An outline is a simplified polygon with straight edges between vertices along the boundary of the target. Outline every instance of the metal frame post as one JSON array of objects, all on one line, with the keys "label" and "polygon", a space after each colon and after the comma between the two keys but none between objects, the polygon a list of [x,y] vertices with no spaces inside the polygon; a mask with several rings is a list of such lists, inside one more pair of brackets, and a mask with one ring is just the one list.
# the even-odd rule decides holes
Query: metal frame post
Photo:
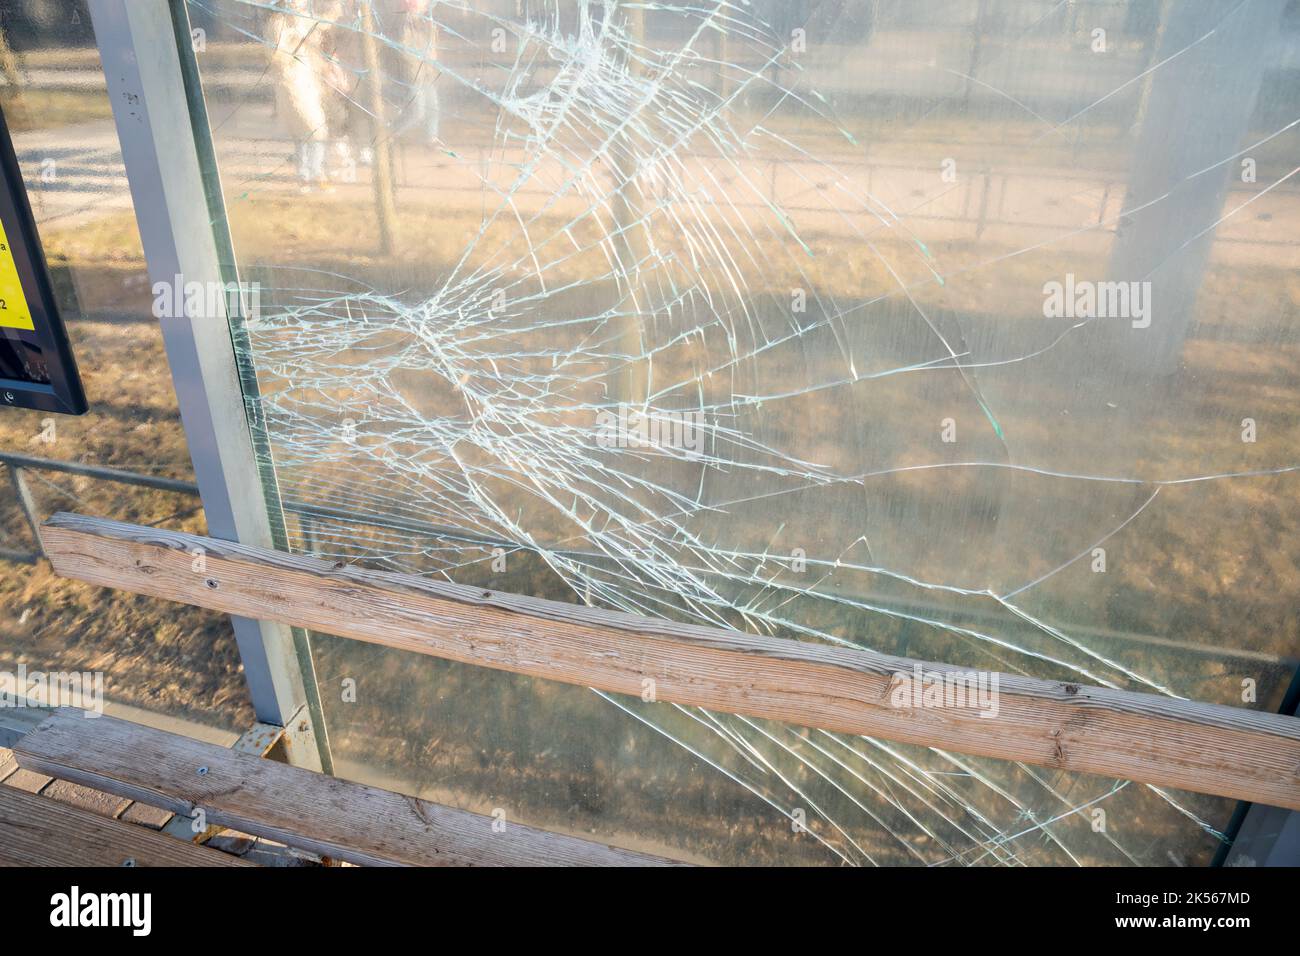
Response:
[{"label": "metal frame post", "polygon": [[[1216,863],[1228,866],[1300,866],[1300,811],[1291,810],[1259,804],[1243,804],[1239,806],[1227,829],[1231,842],[1216,858]],[[1300,671],[1298,669],[1279,709],[1279,713],[1300,716]]]},{"label": "metal frame post", "polygon": [[[151,283],[171,289],[176,282],[225,285],[198,146],[180,58],[193,52],[179,49],[169,0],[91,0],[89,4]],[[274,548],[271,517],[249,427],[228,317],[186,315],[160,318],[165,349],[211,537]],[[292,728],[298,745],[289,748],[294,763],[330,773],[332,768],[306,635],[275,623],[232,617],[231,621],[258,721]]]}]

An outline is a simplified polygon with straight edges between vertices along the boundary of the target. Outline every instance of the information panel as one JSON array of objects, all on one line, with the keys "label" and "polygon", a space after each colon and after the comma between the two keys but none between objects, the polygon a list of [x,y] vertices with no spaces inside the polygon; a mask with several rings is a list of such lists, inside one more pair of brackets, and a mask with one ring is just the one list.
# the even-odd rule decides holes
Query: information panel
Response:
[{"label": "information panel", "polygon": [[51,282],[7,124],[0,109],[0,297],[0,407],[20,407],[79,415],[87,410],[81,382],[56,303]]}]

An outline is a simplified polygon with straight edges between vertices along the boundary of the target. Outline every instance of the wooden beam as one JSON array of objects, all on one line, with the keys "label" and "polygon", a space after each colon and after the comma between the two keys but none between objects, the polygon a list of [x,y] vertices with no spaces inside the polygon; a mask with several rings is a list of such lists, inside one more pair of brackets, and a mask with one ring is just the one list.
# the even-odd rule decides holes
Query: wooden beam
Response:
[{"label": "wooden beam", "polygon": [[[56,572],[70,578],[255,618],[272,620],[412,652],[626,694],[654,693],[655,699],[1073,771],[1082,771],[1300,810],[1300,719],[1238,708],[999,673],[996,717],[974,707],[894,707],[891,698],[903,675],[968,674],[967,668],[659,620],[349,566],[180,533],[61,513],[43,525],[44,546]],[[204,571],[193,570],[197,550],[205,555]]]},{"label": "wooden beam", "polygon": [[249,866],[254,865],[228,854],[182,842],[140,826],[115,820],[47,798],[0,785],[0,849],[5,865],[20,866],[118,867],[127,866]]},{"label": "wooden beam", "polygon": [[209,825],[222,826],[358,865],[617,865],[666,865],[672,861],[522,825],[456,809],[113,718],[86,719],[80,711],[62,708],[15,744],[13,754],[21,768],[45,768],[44,773],[169,810],[188,818],[201,809]]}]

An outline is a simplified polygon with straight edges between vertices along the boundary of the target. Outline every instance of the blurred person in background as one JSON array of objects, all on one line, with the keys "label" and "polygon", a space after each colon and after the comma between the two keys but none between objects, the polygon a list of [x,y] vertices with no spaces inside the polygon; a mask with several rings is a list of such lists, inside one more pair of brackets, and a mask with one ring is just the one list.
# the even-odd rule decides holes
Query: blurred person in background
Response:
[{"label": "blurred person in background", "polygon": [[356,182],[357,163],[367,166],[373,165],[373,143],[374,133],[370,116],[364,106],[365,84],[371,81],[364,64],[362,4],[371,0],[342,0],[336,3],[337,15],[326,42],[326,51],[333,68],[327,83],[327,113],[331,129],[332,149],[332,175],[341,181]]},{"label": "blurred person in background", "polygon": [[325,170],[326,151],[330,138],[327,104],[328,91],[346,83],[345,71],[328,51],[332,26],[338,19],[342,6],[339,0],[280,0],[267,19],[267,38],[273,48],[271,68],[275,80],[276,112],[287,133],[297,144],[297,173],[301,192],[329,188]]},{"label": "blurred person in background", "polygon": [[437,0],[399,0],[400,27],[398,35],[402,48],[399,77],[405,87],[403,99],[405,106],[401,119],[403,131],[414,131],[428,144],[438,143],[440,124],[440,111],[436,82],[442,70],[436,65],[438,28],[431,14]]}]

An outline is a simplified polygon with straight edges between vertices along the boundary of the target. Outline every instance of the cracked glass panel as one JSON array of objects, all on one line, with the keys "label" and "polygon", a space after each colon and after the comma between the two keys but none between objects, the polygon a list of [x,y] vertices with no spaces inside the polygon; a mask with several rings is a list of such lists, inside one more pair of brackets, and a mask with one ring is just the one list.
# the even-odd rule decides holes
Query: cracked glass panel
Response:
[{"label": "cracked glass panel", "polygon": [[[267,481],[279,486],[293,548],[337,560],[659,617],[997,670],[1275,711],[1297,671],[1297,436],[1300,12],[1284,0],[1073,2],[1038,0],[699,0],[695,2],[190,0],[195,42],[240,278],[258,286],[236,335]],[[713,862],[956,865],[1209,863],[1220,847],[1234,804],[1223,799],[582,690],[315,635],[317,677],[340,773],[491,814],[685,858]]]}]

